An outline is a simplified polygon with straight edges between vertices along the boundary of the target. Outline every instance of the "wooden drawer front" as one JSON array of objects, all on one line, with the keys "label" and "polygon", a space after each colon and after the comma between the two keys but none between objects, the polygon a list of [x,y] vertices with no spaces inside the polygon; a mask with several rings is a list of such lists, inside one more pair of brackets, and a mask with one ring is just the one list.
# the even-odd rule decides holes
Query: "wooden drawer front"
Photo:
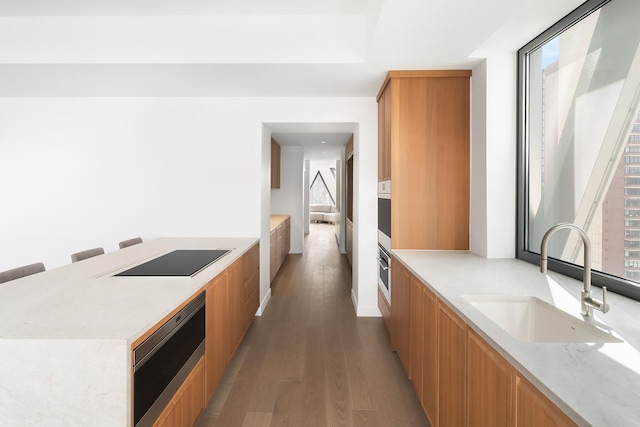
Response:
[{"label": "wooden drawer front", "polygon": [[244,301],[245,303],[249,300],[253,293],[257,292],[259,289],[259,270],[255,270],[251,276],[245,280],[244,285]]},{"label": "wooden drawer front", "polygon": [[270,233],[270,242],[273,243],[276,241],[277,237],[277,235],[276,230],[272,230]]},{"label": "wooden drawer front", "polygon": [[259,307],[259,293],[257,288],[249,297],[245,304],[244,310],[245,320],[245,331],[249,327],[254,318],[257,311]]},{"label": "wooden drawer front", "polygon": [[256,243],[243,257],[243,275],[245,280],[251,276],[255,271],[259,269],[260,255],[260,245]]}]

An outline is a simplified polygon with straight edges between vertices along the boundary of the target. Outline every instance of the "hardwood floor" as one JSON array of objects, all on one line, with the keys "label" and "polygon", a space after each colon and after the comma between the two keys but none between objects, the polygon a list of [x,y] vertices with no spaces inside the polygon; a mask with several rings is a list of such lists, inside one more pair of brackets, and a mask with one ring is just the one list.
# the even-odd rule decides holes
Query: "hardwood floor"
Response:
[{"label": "hardwood floor", "polygon": [[264,314],[255,319],[197,425],[198,427],[323,426],[385,427],[390,426],[429,426],[417,397],[395,353],[390,351],[389,340],[382,318],[356,318],[350,295],[351,273],[346,256],[339,254],[332,224],[311,224],[303,255],[289,255],[273,283],[271,301]]}]

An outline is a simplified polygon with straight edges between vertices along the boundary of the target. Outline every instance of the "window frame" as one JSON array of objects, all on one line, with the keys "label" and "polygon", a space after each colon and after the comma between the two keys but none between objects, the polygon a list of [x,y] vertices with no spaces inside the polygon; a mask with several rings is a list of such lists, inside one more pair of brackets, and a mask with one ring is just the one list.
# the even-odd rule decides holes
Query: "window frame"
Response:
[{"label": "window frame", "polygon": [[[529,54],[539,48],[545,43],[567,30],[595,11],[603,7],[613,0],[588,0],[550,27],[520,49],[517,53],[517,182],[516,257],[524,261],[535,264],[540,264],[540,257],[539,253],[528,251],[529,243],[526,229],[529,222],[528,208],[529,192],[529,126],[527,119],[529,112],[528,106],[529,92],[529,78],[528,74]],[[612,292],[640,301],[640,286],[636,283],[623,278],[592,270],[592,284],[600,287],[605,286]],[[548,269],[579,280],[583,279],[584,269],[580,266],[550,257],[548,261]]]}]

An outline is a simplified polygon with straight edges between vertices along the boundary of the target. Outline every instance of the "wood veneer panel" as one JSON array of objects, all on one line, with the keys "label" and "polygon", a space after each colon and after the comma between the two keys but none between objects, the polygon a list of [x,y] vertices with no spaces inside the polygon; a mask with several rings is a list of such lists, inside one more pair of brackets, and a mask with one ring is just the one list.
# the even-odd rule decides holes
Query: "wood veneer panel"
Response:
[{"label": "wood veneer panel", "polygon": [[207,401],[210,399],[222,376],[227,366],[228,350],[228,316],[227,277],[226,272],[219,275],[208,284],[206,288],[206,330],[205,359],[205,396]]},{"label": "wood veneer panel", "polygon": [[432,426],[438,425],[438,359],[438,300],[434,293],[430,291],[427,287],[423,286],[422,301],[423,299],[423,340],[422,377],[422,387],[421,400],[422,406],[429,421]]},{"label": "wood veneer panel", "polygon": [[423,378],[422,371],[423,367],[422,363],[423,357],[423,330],[424,326],[423,313],[423,305],[422,290],[424,285],[411,274],[410,305],[410,367],[409,376],[418,397],[421,401],[423,389],[422,384]]},{"label": "wood veneer panel", "polygon": [[392,343],[396,349],[406,373],[410,371],[410,304],[411,290],[410,273],[401,263],[392,257],[392,266],[391,309],[392,328],[393,332],[392,337]]},{"label": "wood veneer panel", "polygon": [[245,330],[245,315],[244,308],[245,304],[244,289],[244,283],[242,258],[227,268],[228,316],[228,331],[227,364],[231,359],[241,341]]},{"label": "wood veneer panel", "polygon": [[466,324],[443,303],[438,301],[438,369],[439,373],[438,386],[438,422],[440,426],[465,426],[466,402]]},{"label": "wood veneer panel", "polygon": [[469,78],[416,78],[392,79],[389,86],[394,93],[391,106],[392,238],[392,248],[415,249],[468,249],[469,181]]},{"label": "wood veneer panel", "polygon": [[511,423],[511,381],[512,369],[509,363],[496,352],[481,338],[474,332],[468,329],[467,354],[468,377],[467,388],[468,427],[508,427]]},{"label": "wood veneer panel", "polygon": [[556,406],[529,382],[518,374],[516,374],[514,388],[515,410],[513,426],[518,427],[574,427],[577,425],[572,421]]}]

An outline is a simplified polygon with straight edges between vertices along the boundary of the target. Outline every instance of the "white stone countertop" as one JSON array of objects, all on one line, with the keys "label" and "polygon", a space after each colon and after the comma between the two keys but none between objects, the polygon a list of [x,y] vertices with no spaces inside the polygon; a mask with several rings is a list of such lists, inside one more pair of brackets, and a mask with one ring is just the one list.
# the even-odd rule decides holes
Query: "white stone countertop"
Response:
[{"label": "white stone countertop", "polygon": [[[612,292],[606,295],[611,310],[606,314],[596,311],[594,323],[604,329],[612,328],[614,335],[622,339],[624,343],[528,343],[517,340],[464,299],[462,295],[497,295],[534,296],[546,301],[568,313],[580,318],[580,292],[584,286],[581,282],[553,272],[541,274],[538,266],[517,259],[487,259],[466,251],[429,251],[393,250],[392,254],[413,273],[523,375],[580,426],[640,426],[640,303]],[[601,288],[593,287],[594,297],[601,299]]]},{"label": "white stone countertop", "polygon": [[[159,238],[34,275],[0,284],[0,339],[66,339],[125,340],[130,344],[187,299],[193,297],[213,278],[230,265],[259,240],[255,238]],[[176,249],[233,249],[230,253],[192,277],[115,277],[114,274]]]}]

